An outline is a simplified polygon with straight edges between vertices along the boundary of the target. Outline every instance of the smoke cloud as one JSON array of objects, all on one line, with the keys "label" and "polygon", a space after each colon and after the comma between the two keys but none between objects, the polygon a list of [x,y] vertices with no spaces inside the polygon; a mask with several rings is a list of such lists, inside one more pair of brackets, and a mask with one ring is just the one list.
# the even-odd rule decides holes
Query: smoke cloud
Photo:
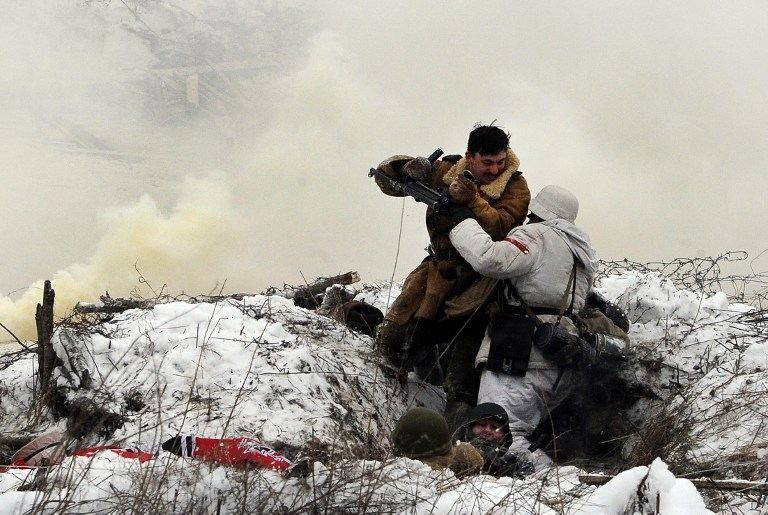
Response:
[{"label": "smoke cloud", "polygon": [[[589,231],[602,258],[663,259],[744,249],[755,255],[765,249],[768,214],[759,199],[768,186],[768,105],[761,99],[768,86],[768,20],[761,2],[622,3],[546,2],[530,5],[506,2],[342,2],[162,1],[86,2],[40,0],[12,3],[0,23],[0,110],[0,172],[3,178],[0,241],[6,262],[0,275],[0,321],[28,338],[41,278],[53,278],[60,314],[79,300],[92,300],[107,290],[114,296],[149,294],[136,269],[156,288],[166,284],[169,291],[206,292],[227,280],[227,291],[251,291],[356,269],[368,281],[402,277],[421,260],[427,240],[421,205],[381,195],[365,171],[393,153],[426,155],[439,146],[449,153],[463,153],[473,123],[495,121],[507,129],[533,193],[552,182],[570,188],[582,201],[578,223]],[[765,255],[752,266],[768,268]]]},{"label": "smoke cloud", "polygon": [[[134,205],[109,211],[103,216],[102,227],[103,235],[93,255],[83,264],[72,265],[51,275],[52,287],[56,291],[55,316],[62,317],[80,300],[95,300],[106,292],[126,294],[147,298],[168,292],[168,286],[177,291],[175,285],[183,285],[192,293],[209,292],[219,284],[209,271],[221,269],[239,249],[240,233],[233,211],[229,192],[214,179],[187,179],[183,185],[179,201],[169,214],[162,213],[154,200],[147,196],[142,197]],[[0,319],[20,337],[31,339],[35,336],[35,305],[41,301],[43,281],[37,281],[17,299],[0,298]]]}]

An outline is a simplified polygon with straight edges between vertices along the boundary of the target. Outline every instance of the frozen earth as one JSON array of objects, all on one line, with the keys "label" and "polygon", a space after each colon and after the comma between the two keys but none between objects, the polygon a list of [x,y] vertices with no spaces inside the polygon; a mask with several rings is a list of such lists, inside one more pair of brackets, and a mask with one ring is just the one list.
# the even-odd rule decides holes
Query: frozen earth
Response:
[{"label": "frozen earth", "polygon": [[[584,470],[565,465],[522,479],[479,476],[459,480],[449,472],[437,472],[418,462],[390,457],[387,438],[394,423],[409,405],[420,402],[439,403],[439,394],[412,380],[407,390],[376,363],[370,337],[354,332],[336,321],[297,306],[281,292],[206,302],[174,301],[58,327],[52,343],[64,364],[55,371],[56,384],[68,400],[88,400],[121,417],[122,427],[107,428],[101,441],[157,452],[161,441],[177,434],[256,437],[294,459],[299,453],[313,458],[308,477],[285,477],[274,471],[244,470],[196,462],[161,452],[145,464],[104,451],[92,458],[70,457],[49,471],[45,489],[24,491],[39,471],[13,468],[0,475],[0,505],[15,513],[40,508],[78,512],[125,510],[223,512],[317,510],[342,511],[568,513],[707,513],[704,499],[689,480],[674,476],[665,463],[674,464],[673,470],[694,473],[716,462],[738,475],[740,463],[765,460],[768,431],[764,429],[767,351],[765,323],[754,322],[755,307],[731,302],[722,292],[709,295],[679,289],[660,274],[627,272],[601,279],[598,289],[625,309],[634,322],[630,332],[637,357],[625,373],[628,381],[643,382],[655,395],[638,403],[629,413],[640,430],[623,447],[628,460],[660,419],[670,426],[646,465],[627,469],[601,487],[589,486],[578,480]],[[66,424],[34,409],[34,356],[26,355],[3,363],[0,419],[4,432],[64,430]],[[369,284],[358,290],[357,297],[382,308],[398,294],[397,288]],[[766,508],[756,496],[728,499],[729,507],[745,513]]]}]

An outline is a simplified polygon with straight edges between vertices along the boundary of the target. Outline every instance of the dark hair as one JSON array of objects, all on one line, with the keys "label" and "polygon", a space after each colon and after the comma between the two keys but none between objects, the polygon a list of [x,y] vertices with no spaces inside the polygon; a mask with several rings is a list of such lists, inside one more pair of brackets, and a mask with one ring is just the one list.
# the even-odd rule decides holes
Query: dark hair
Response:
[{"label": "dark hair", "polygon": [[493,155],[498,153],[507,149],[509,145],[509,134],[505,132],[500,128],[492,125],[488,126],[476,125],[474,129],[470,132],[467,147],[467,151],[471,153],[479,153],[482,155]]}]

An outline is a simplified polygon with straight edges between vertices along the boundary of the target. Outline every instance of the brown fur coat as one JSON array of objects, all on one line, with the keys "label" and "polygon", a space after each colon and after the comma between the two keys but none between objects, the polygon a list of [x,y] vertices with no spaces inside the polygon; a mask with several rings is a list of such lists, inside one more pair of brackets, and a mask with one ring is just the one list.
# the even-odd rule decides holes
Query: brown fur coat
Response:
[{"label": "brown fur coat", "polygon": [[[426,222],[432,248],[440,258],[427,257],[405,280],[401,294],[394,302],[386,316],[387,320],[403,325],[414,318],[437,319],[443,315],[442,309],[446,300],[466,290],[480,278],[458,254],[451,243],[448,235],[453,225],[449,217],[435,213],[432,209],[427,209]],[[531,196],[526,181],[522,176],[511,178],[519,166],[519,158],[508,148],[507,155],[507,167],[496,180],[479,188],[479,195],[468,204],[482,228],[488,232],[494,240],[502,240],[512,228],[521,224],[526,216]],[[457,162],[439,160],[433,167],[430,186],[437,190],[445,189],[468,165],[463,157]],[[380,166],[386,174],[395,177],[400,176],[402,167],[411,157],[399,155],[384,161]],[[376,182],[385,194],[402,197],[400,192],[391,189],[382,181]]]},{"label": "brown fur coat", "polygon": [[477,449],[469,443],[461,442],[453,446],[447,454],[425,458],[419,460],[428,465],[435,470],[440,470],[451,469],[458,478],[480,473],[484,465],[485,461],[483,457]]}]

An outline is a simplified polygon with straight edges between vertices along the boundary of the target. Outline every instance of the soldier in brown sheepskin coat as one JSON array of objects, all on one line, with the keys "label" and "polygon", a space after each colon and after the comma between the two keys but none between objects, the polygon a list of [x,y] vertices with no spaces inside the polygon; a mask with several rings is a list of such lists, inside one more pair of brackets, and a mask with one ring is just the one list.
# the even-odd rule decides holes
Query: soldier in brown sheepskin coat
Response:
[{"label": "soldier in brown sheepskin coat", "polygon": [[[456,403],[467,404],[461,408],[466,409],[475,404],[478,379],[474,369],[474,361],[485,327],[484,313],[477,307],[492,289],[493,284],[481,279],[455,250],[447,235],[454,224],[448,215],[435,213],[430,207],[426,214],[426,224],[430,239],[430,254],[405,280],[402,291],[389,310],[377,336],[377,349],[395,366],[409,368],[415,366],[424,354],[433,352],[436,344],[454,341],[449,351],[448,373],[444,384],[448,400],[447,414],[452,427],[457,423],[449,412]],[[399,155],[386,159],[379,167],[387,176],[398,178],[406,174],[438,190],[448,189],[454,202],[467,206],[481,226],[496,240],[502,240],[510,230],[524,221],[531,195],[525,180],[518,171],[519,159],[509,147],[509,135],[496,126],[477,126],[470,134],[465,156],[448,156],[431,165],[426,159]],[[378,187],[387,195],[403,196],[382,180],[377,180]],[[476,183],[462,175],[465,169],[473,173]],[[451,308],[446,309],[446,300]]]}]

